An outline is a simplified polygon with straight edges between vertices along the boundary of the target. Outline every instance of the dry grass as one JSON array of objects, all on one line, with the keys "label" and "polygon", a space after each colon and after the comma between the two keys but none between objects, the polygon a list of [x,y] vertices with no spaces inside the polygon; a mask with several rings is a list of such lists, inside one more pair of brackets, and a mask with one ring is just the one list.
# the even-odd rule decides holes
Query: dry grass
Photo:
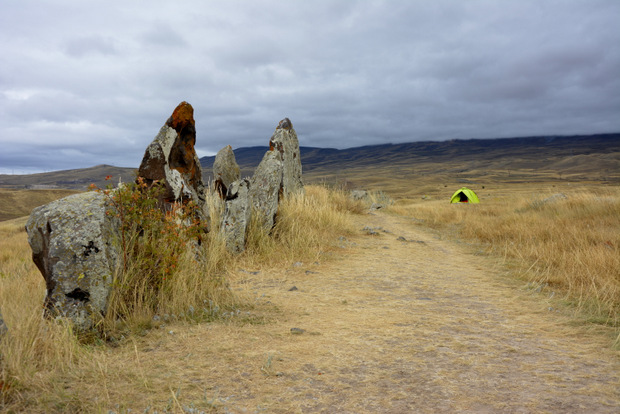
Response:
[{"label": "dry grass", "polygon": [[45,294],[44,282],[38,270],[32,262],[24,226],[27,219],[23,218],[0,223],[0,302],[3,316],[10,330],[0,342],[0,361],[2,369],[0,373],[0,408],[10,400],[22,400],[32,387],[37,388],[41,387],[46,388],[51,385],[42,373],[53,372],[55,376],[63,375],[71,369],[75,360],[82,355],[82,350],[70,328],[59,323],[42,320],[42,305]]},{"label": "dry grass", "polygon": [[[80,344],[67,326],[40,318],[45,283],[30,259],[23,219],[0,223],[0,306],[11,333],[2,340],[0,411],[17,412],[166,412],[224,412],[244,409],[248,412],[407,412],[502,411],[520,408],[535,412],[577,410],[581,405],[612,410],[617,406],[617,355],[605,348],[605,340],[566,324],[569,318],[547,311],[547,304],[534,295],[518,293],[499,280],[491,258],[470,256],[462,247],[432,237],[403,217],[425,219],[425,225],[474,237],[506,221],[505,233],[524,226],[535,217],[566,215],[585,221],[584,214],[599,217],[591,222],[618,229],[611,215],[617,213],[618,195],[615,191],[579,192],[594,202],[609,200],[611,208],[584,213],[580,195],[570,194],[568,200],[540,207],[511,191],[497,192],[477,206],[450,206],[444,201],[402,201],[392,207],[397,216],[350,214],[364,209],[363,204],[352,202],[345,192],[309,185],[305,195],[283,202],[276,227],[270,236],[251,228],[249,250],[233,258],[213,231],[205,246],[212,260],[198,265],[191,254],[180,261],[174,289],[156,313],[147,306],[124,321],[113,342]],[[518,233],[510,233],[495,253],[506,257],[506,263],[527,260],[531,251],[517,248],[523,258],[506,250]],[[537,263],[528,273],[539,272],[538,284],[551,282],[551,271]],[[204,296],[213,288],[212,277],[220,277],[230,289]],[[378,236],[359,235],[365,225],[383,226]],[[214,222],[222,210],[217,199],[211,199]],[[303,334],[293,335],[290,328],[303,328]],[[617,248],[618,237],[608,239]],[[532,263],[517,266],[525,271]],[[487,225],[467,223],[486,220]],[[608,233],[599,233],[606,243]],[[398,241],[399,234],[410,242]]]},{"label": "dry grass", "polygon": [[512,193],[508,192],[482,201],[480,205],[449,205],[446,200],[422,203],[416,202],[402,202],[391,210],[395,213],[414,217],[423,225],[446,231],[465,239],[481,243],[494,253],[517,267],[517,272],[530,281],[535,287],[547,288],[563,295],[566,300],[573,303],[592,321],[620,327],[620,192],[617,188],[599,189],[583,189],[565,192],[568,198],[544,201],[556,192],[548,191],[536,194]]},{"label": "dry grass", "polygon": [[[250,228],[250,249],[235,258],[228,253],[217,231],[210,232],[197,259],[194,251],[181,257],[171,282],[162,289],[156,310],[145,294],[148,285],[136,290],[130,306],[122,303],[128,296],[113,294],[105,330],[109,344],[105,345],[97,339],[80,344],[70,327],[41,318],[45,288],[43,279],[32,262],[24,228],[25,218],[0,223],[0,296],[1,310],[10,332],[2,340],[0,362],[0,408],[17,411],[78,412],[95,412],[111,405],[110,394],[127,391],[114,388],[114,375],[108,372],[109,358],[107,354],[109,345],[124,347],[151,329],[167,325],[209,320],[226,320],[230,315],[245,314],[244,323],[262,323],[260,312],[251,313],[255,303],[243,294],[233,295],[227,281],[231,273],[242,267],[261,271],[317,258],[337,243],[338,237],[352,231],[348,217],[351,209],[360,211],[359,203],[351,203],[345,193],[331,191],[323,187],[307,186],[305,195],[291,198],[281,204],[276,227],[270,236]],[[94,401],[80,393],[93,391],[84,383],[102,385],[108,398],[104,401]],[[221,203],[211,197],[212,218],[215,223],[221,211]],[[171,389],[171,411],[175,410],[175,392]],[[145,387],[149,388],[149,379],[139,378]],[[137,270],[129,268],[127,274]]]},{"label": "dry grass", "polygon": [[[41,371],[42,380],[25,386],[19,399],[8,410],[32,412],[160,412],[265,412],[274,413],[319,412],[495,412],[516,411],[539,412],[614,412],[620,402],[616,387],[618,360],[600,338],[566,324],[563,316],[549,312],[536,295],[516,291],[498,279],[490,257],[472,257],[464,246],[439,240],[401,218],[379,214],[350,216],[356,230],[366,225],[380,226],[386,231],[375,237],[358,233],[347,237],[350,248],[338,250],[338,260],[326,260],[327,252],[319,260],[298,266],[283,261],[274,267],[251,268],[259,274],[238,270],[231,275],[231,289],[255,301],[255,306],[237,316],[227,316],[209,324],[177,320],[119,342],[117,346],[83,346],[65,370]],[[245,313],[267,315],[263,323],[249,321]],[[398,241],[398,235],[425,243]],[[305,330],[300,334],[291,334],[292,327]],[[294,283],[299,290],[289,290]]]},{"label": "dry grass", "polygon": [[60,198],[76,193],[78,191],[72,190],[38,190],[6,189],[0,188],[0,221],[13,219],[29,215],[31,210],[35,207],[39,206]]}]

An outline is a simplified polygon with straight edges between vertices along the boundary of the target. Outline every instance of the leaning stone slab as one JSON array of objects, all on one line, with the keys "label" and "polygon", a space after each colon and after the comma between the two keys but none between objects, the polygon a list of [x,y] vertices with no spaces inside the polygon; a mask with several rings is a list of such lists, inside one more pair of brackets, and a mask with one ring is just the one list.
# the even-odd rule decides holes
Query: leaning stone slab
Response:
[{"label": "leaning stone slab", "polygon": [[165,180],[166,190],[163,196],[163,201],[168,205],[181,202],[182,203],[192,200],[198,205],[204,220],[209,216],[206,205],[205,188],[202,178],[202,172],[200,162],[195,150],[196,135],[195,122],[193,116],[193,108],[188,102],[182,102],[177,107],[146,150],[137,175],[143,178],[149,186],[156,181]]},{"label": "leaning stone slab", "polygon": [[28,240],[32,250],[33,260],[45,279],[47,293],[44,304],[46,317],[64,317],[70,319],[78,330],[89,330],[105,313],[117,263],[120,253],[118,245],[118,222],[113,214],[105,214],[110,211],[105,195],[95,192],[89,192],[70,196],[34,209],[29,218],[26,225]]},{"label": "leaning stone slab", "polygon": [[225,239],[228,251],[237,254],[243,252],[245,248],[246,230],[249,224],[251,216],[251,207],[248,195],[250,184],[247,178],[230,184],[227,192],[225,201],[226,205],[221,227],[221,231]]},{"label": "leaning stone slab", "polygon": [[283,196],[287,197],[292,194],[303,192],[302,171],[299,143],[297,135],[290,120],[286,118],[280,121],[275,131],[270,140],[270,150],[277,150],[282,154],[283,170]]},{"label": "leaning stone slab", "polygon": [[283,171],[282,152],[275,150],[267,151],[252,178],[250,184],[249,194],[252,210],[252,214],[256,214],[256,218],[258,222],[266,231],[270,231],[274,225],[282,190]]},{"label": "leaning stone slab", "polygon": [[8,329],[3,319],[2,314],[0,311],[0,340],[8,331]]},{"label": "leaning stone slab", "polygon": [[220,150],[216,155],[213,166],[214,189],[219,193],[222,198],[226,197],[227,192],[230,185],[241,178],[240,168],[237,163],[231,146],[229,145]]}]

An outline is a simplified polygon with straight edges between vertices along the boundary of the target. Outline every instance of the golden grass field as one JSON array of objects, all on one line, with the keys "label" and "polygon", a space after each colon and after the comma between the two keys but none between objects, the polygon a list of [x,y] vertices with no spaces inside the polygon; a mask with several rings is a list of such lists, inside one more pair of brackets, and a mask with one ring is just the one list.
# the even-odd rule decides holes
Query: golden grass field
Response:
[{"label": "golden grass field", "polygon": [[[196,304],[194,296],[182,288],[164,313],[150,314],[145,311],[114,332],[110,341],[78,341],[65,325],[40,319],[45,283],[32,262],[24,228],[25,218],[0,222],[0,309],[11,332],[1,342],[0,409],[9,412],[153,412],[292,413],[319,412],[355,413],[462,412],[585,412],[616,413],[620,408],[620,254],[620,191],[618,186],[547,177],[527,183],[518,176],[486,178],[470,185],[482,199],[480,205],[449,205],[447,200],[463,183],[453,177],[432,177],[420,185],[404,177],[365,170],[330,176],[311,176],[310,181],[327,181],[385,191],[395,203],[370,215],[366,206],[350,201],[346,192],[308,185],[306,195],[283,204],[275,238],[252,232],[249,250],[238,258],[227,257],[211,242],[218,266],[206,271],[226,277],[230,295],[209,297],[223,306],[208,318],[189,317],[184,297]],[[199,282],[196,277],[209,277],[186,264],[177,276],[186,285]],[[541,205],[541,200],[559,192],[568,198]]]},{"label": "golden grass field", "polygon": [[33,207],[45,204],[53,200],[64,197],[78,192],[74,190],[24,190],[0,189],[0,221],[28,216]]}]

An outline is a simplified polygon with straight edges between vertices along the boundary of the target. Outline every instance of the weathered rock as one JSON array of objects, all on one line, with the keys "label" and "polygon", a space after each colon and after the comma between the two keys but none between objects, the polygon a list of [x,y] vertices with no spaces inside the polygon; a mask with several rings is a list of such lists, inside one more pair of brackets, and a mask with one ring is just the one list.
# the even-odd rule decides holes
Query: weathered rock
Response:
[{"label": "weathered rock", "polygon": [[213,166],[214,189],[220,194],[221,198],[225,198],[229,187],[233,182],[239,180],[241,177],[240,169],[236,161],[232,147],[229,145],[220,150],[216,155]]},{"label": "weathered rock", "polygon": [[283,196],[287,197],[292,194],[303,192],[302,171],[299,143],[297,135],[289,119],[286,118],[280,121],[275,131],[270,140],[270,150],[274,150],[278,151],[282,154],[283,170]]},{"label": "weathered rock", "polygon": [[89,192],[70,196],[37,208],[33,210],[26,225],[29,243],[33,253],[33,260],[45,279],[47,293],[44,304],[46,317],[65,317],[71,319],[78,330],[88,330],[106,313],[108,299],[118,259],[121,255],[120,248],[114,241],[118,239],[119,224],[114,214],[105,214],[111,211],[105,195],[95,192]]},{"label": "weathered rock", "polygon": [[8,331],[8,329],[3,319],[2,314],[0,311],[0,340]]},{"label": "weathered rock", "polygon": [[553,204],[563,200],[569,199],[568,198],[564,193],[556,193],[542,200],[537,200],[535,201],[530,204],[530,208],[537,209],[539,209],[549,204]]},{"label": "weathered rock", "polygon": [[208,216],[205,194],[205,188],[202,178],[202,172],[200,162],[194,147],[196,140],[196,132],[192,106],[186,102],[182,102],[175,109],[171,116],[160,130],[158,134],[147,148],[137,174],[149,185],[156,181],[165,180],[166,190],[162,197],[165,205],[169,207],[173,203],[185,203],[191,200],[197,204],[205,223]]},{"label": "weathered rock", "polygon": [[283,169],[282,152],[275,150],[267,151],[252,178],[250,184],[249,195],[252,208],[252,214],[256,214],[256,218],[258,222],[266,231],[270,231],[274,225],[279,202],[282,192]]},{"label": "weathered rock", "polygon": [[239,181],[234,181],[228,188],[225,200],[226,205],[221,226],[221,231],[225,238],[227,249],[233,253],[239,253],[243,252],[245,248],[246,230],[249,224],[251,216],[251,207],[249,199],[249,190],[250,184],[247,178]]}]

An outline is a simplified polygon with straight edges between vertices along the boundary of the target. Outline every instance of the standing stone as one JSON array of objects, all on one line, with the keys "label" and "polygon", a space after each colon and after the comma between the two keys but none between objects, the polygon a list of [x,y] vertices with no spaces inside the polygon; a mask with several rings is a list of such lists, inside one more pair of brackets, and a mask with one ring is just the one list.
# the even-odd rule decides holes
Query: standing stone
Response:
[{"label": "standing stone", "polygon": [[251,207],[248,194],[250,183],[246,178],[242,180],[231,183],[228,189],[225,200],[226,206],[221,227],[221,231],[225,239],[228,251],[237,254],[243,252],[245,248],[245,244],[246,230],[249,224],[251,215]]},{"label": "standing stone", "polygon": [[2,314],[0,311],[0,340],[8,331],[8,329],[3,319]]},{"label": "standing stone", "polygon": [[283,168],[283,196],[288,197],[292,194],[303,192],[302,171],[299,143],[297,135],[289,119],[286,118],[280,121],[275,131],[270,140],[270,150],[277,150],[282,154]]},{"label": "standing stone", "polygon": [[44,304],[46,317],[65,317],[71,319],[78,330],[88,330],[106,313],[108,299],[118,259],[123,254],[113,241],[118,240],[119,223],[110,209],[105,195],[95,192],[89,192],[70,196],[36,208],[32,212],[26,224],[28,238],[33,254],[33,260],[45,279],[47,293]]},{"label": "standing stone", "polygon": [[252,208],[252,214],[256,214],[257,220],[265,231],[269,231],[274,227],[278,205],[282,192],[283,166],[282,157],[282,153],[276,149],[267,151],[255,172],[250,183],[249,195]]},{"label": "standing stone", "polygon": [[213,166],[214,188],[220,195],[221,198],[225,198],[229,187],[233,182],[239,180],[241,176],[240,169],[236,161],[234,153],[231,146],[229,145],[220,150],[216,155]]},{"label": "standing stone", "polygon": [[206,220],[209,215],[207,209],[205,194],[205,188],[202,178],[202,172],[200,162],[195,150],[196,132],[192,106],[186,102],[182,102],[175,109],[171,116],[160,130],[158,134],[146,150],[137,175],[143,178],[147,184],[151,185],[154,181],[165,180],[166,189],[162,199],[168,208],[175,203],[184,203],[191,200],[198,205],[202,219]]}]

